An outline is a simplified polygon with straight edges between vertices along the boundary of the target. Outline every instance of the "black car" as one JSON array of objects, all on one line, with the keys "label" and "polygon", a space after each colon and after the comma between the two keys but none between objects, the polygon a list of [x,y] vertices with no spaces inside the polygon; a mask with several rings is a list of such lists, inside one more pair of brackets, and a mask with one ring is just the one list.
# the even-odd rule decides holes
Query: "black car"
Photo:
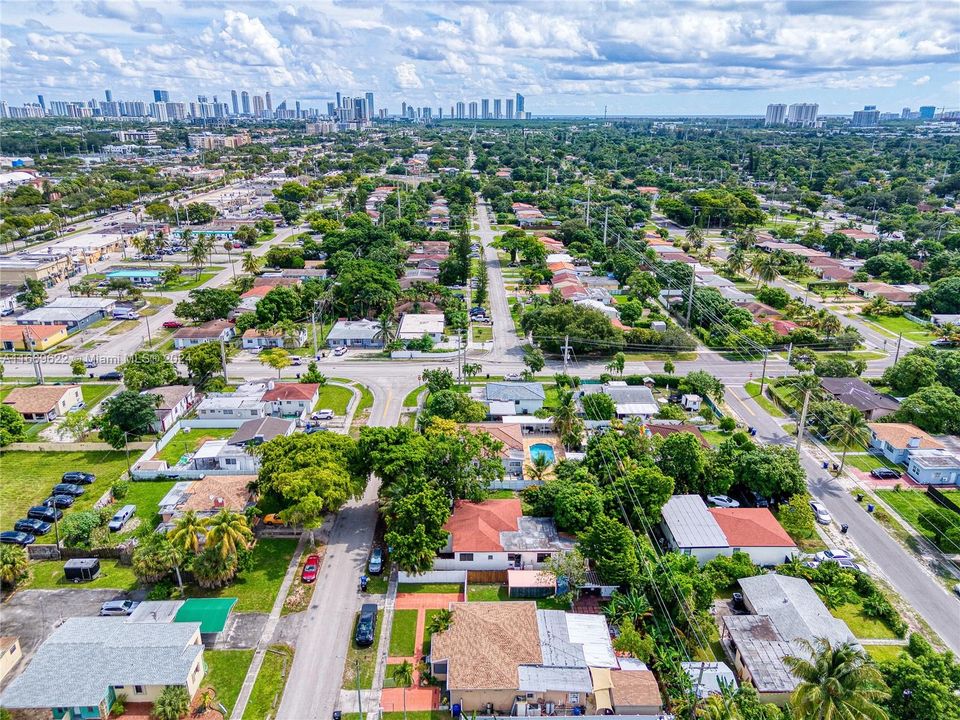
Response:
[{"label": "black car", "polygon": [[77,484],[64,482],[56,485],[52,488],[52,495],[69,495],[75,497],[85,494],[85,489]]},{"label": "black car", "polygon": [[5,531],[0,533],[0,543],[7,544],[14,544],[22,546],[31,544],[35,542],[35,537],[31,534],[14,531]]},{"label": "black car", "polygon": [[871,476],[878,479],[898,479],[902,476],[900,472],[889,468],[877,468],[871,471]]},{"label": "black car", "polygon": [[60,509],[69,508],[75,503],[75,497],[68,495],[52,495],[52,496],[43,501],[43,505]]},{"label": "black car", "polygon": [[29,519],[35,519],[50,522],[61,519],[63,515],[62,510],[42,505],[31,507],[26,514]]},{"label": "black car", "polygon": [[122,373],[115,371],[110,371],[99,376],[99,380],[104,381],[117,381],[122,380]]},{"label": "black car", "polygon": [[355,644],[360,647],[368,647],[372,645],[374,641],[374,634],[378,609],[377,605],[372,603],[362,604],[354,638]]},{"label": "black car", "polygon": [[71,483],[81,485],[92,484],[95,480],[95,475],[90,473],[79,471],[70,471],[63,474],[61,481],[65,483]]},{"label": "black car", "polygon": [[14,525],[14,531],[30,533],[34,535],[43,535],[49,532],[51,528],[51,523],[36,519],[19,519]]}]

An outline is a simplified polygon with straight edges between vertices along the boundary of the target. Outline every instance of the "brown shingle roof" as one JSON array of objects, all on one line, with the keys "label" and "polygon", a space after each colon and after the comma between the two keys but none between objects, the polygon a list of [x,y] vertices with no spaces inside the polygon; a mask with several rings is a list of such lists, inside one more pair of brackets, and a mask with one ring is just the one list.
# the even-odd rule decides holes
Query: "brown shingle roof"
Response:
[{"label": "brown shingle roof", "polygon": [[11,406],[18,412],[22,414],[49,413],[67,392],[74,388],[78,388],[78,385],[66,385],[62,386],[37,386],[14,388],[2,402]]},{"label": "brown shingle roof", "polygon": [[182,511],[193,510],[204,512],[217,511],[223,508],[237,512],[244,510],[251,497],[246,485],[257,478],[252,475],[241,475],[233,476],[221,475],[217,476],[211,475],[201,480],[193,482],[186,492],[187,500],[177,508]]},{"label": "brown shingle roof", "polygon": [[525,601],[509,602],[475,602],[450,604],[453,615],[449,629],[433,636],[431,643],[432,660],[448,660],[447,686],[449,690],[496,689],[516,690],[519,684],[518,665],[540,665],[542,661],[535,602]]},{"label": "brown shingle roof", "polygon": [[659,708],[662,704],[662,700],[657,682],[653,673],[648,670],[615,670],[610,673],[613,686],[612,696],[615,706],[654,706]]},{"label": "brown shingle roof", "polygon": [[213,320],[197,326],[182,327],[174,333],[173,337],[177,339],[210,338],[218,337],[226,328],[233,327],[233,324],[225,320]]},{"label": "brown shingle roof", "polygon": [[926,449],[944,449],[944,445],[937,441],[919,428],[909,423],[868,423],[868,426],[879,439],[890,443],[893,447],[901,449],[908,447],[908,443],[911,438],[920,438],[919,448]]}]

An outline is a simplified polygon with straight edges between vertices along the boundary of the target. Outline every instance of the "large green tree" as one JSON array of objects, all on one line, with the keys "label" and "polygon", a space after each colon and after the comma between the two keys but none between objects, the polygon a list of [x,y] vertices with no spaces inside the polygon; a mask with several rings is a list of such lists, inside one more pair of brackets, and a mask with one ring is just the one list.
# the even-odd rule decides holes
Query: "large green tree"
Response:
[{"label": "large green tree", "polygon": [[592,561],[601,579],[606,583],[620,585],[629,585],[634,583],[639,575],[639,566],[633,534],[626,526],[605,514],[601,514],[593,518],[587,530],[578,536],[581,552]]},{"label": "large green tree", "polygon": [[960,397],[953,390],[937,383],[920,388],[902,401],[899,410],[894,414],[897,421],[913,423],[925,431],[936,434],[949,433],[960,434]]},{"label": "large green tree", "polygon": [[130,390],[138,391],[167,385],[173,382],[177,376],[176,369],[163,353],[152,351],[137,351],[116,369],[123,374],[124,385]]},{"label": "large green tree", "polygon": [[0,447],[15,442],[19,442],[23,440],[25,436],[25,423],[21,414],[16,411],[12,406],[3,404],[5,405],[0,405]]},{"label": "large green tree", "polygon": [[159,401],[159,396],[139,393],[131,390],[125,390],[109,398],[102,403],[101,426],[101,436],[114,447],[119,448],[123,447],[126,441],[149,433],[156,420],[156,411]]},{"label": "large green tree", "polygon": [[199,288],[189,292],[189,299],[179,302],[174,309],[174,314],[179,318],[187,319],[199,322],[204,322],[216,319],[226,319],[229,314],[239,303],[239,295],[235,291],[219,288]]},{"label": "large green tree", "polygon": [[680,493],[698,493],[702,490],[701,486],[708,459],[707,453],[696,436],[688,432],[681,432],[668,435],[660,445],[657,463],[663,473],[673,478],[675,482],[675,492]]},{"label": "large green tree", "polygon": [[408,484],[406,493],[389,504],[385,516],[387,531],[384,538],[391,550],[391,558],[401,570],[416,573],[426,572],[432,568],[436,553],[443,549],[447,541],[447,534],[443,527],[449,517],[450,511],[449,498],[437,484],[421,477],[412,479]]}]

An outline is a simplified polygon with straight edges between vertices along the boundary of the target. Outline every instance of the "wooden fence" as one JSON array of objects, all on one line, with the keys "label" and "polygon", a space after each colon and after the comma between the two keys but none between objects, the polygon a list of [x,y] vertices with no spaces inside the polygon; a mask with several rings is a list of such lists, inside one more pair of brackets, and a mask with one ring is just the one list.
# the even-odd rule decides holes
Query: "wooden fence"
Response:
[{"label": "wooden fence", "polygon": [[468,583],[485,584],[506,584],[508,580],[508,571],[504,570],[467,570],[467,579]]}]

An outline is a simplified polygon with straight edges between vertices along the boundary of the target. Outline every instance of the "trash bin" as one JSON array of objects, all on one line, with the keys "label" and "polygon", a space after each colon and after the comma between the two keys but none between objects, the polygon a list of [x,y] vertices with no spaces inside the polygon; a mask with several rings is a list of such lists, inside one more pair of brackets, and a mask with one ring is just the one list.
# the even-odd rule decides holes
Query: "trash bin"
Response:
[{"label": "trash bin", "polygon": [[842,534],[846,534],[848,530],[848,524],[844,523],[845,524],[841,524],[841,526],[840,530]]},{"label": "trash bin", "polygon": [[822,468],[824,469],[828,469],[829,465],[830,464],[826,461],[823,461],[822,464]]},{"label": "trash bin", "polygon": [[872,504],[868,504],[867,507],[867,512],[869,513],[873,513],[875,508],[876,507]]},{"label": "trash bin", "polygon": [[857,493],[856,498],[856,500],[858,503],[863,501],[864,497],[863,493]]}]

